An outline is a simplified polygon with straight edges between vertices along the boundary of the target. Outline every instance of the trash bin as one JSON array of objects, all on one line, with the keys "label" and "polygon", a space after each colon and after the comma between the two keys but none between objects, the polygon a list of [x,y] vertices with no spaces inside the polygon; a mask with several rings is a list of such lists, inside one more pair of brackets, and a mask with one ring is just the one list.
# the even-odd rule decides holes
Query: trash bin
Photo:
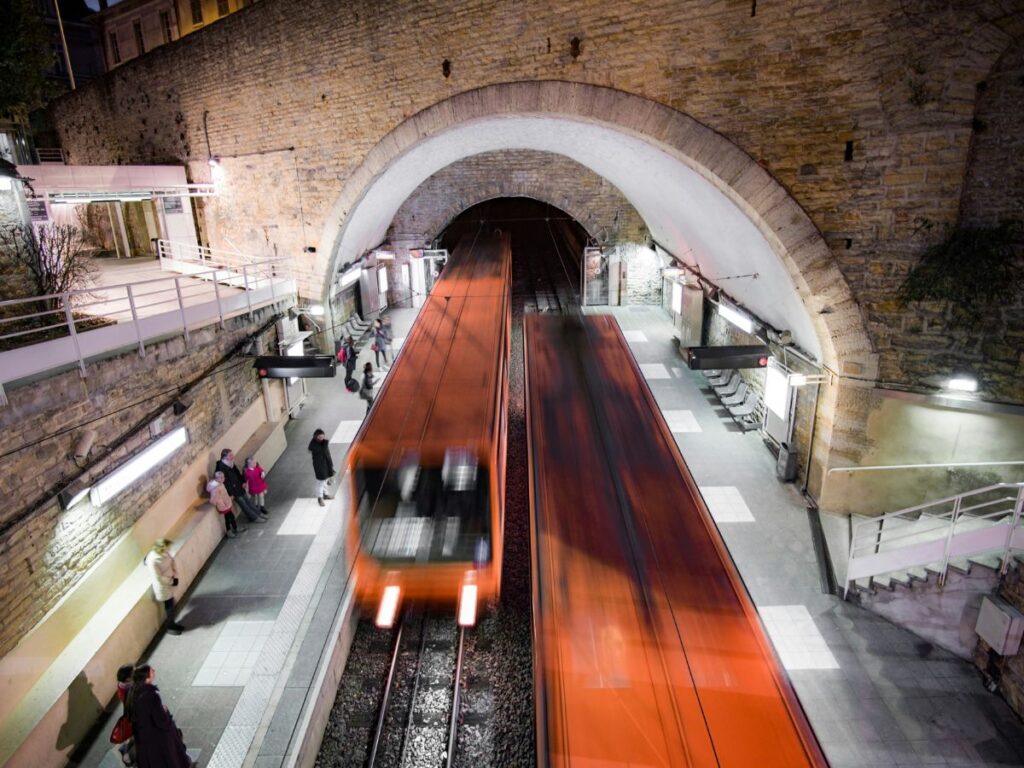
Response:
[{"label": "trash bin", "polygon": [[776,470],[778,478],[784,482],[791,482],[796,479],[797,459],[795,450],[786,443],[782,443],[779,450]]}]

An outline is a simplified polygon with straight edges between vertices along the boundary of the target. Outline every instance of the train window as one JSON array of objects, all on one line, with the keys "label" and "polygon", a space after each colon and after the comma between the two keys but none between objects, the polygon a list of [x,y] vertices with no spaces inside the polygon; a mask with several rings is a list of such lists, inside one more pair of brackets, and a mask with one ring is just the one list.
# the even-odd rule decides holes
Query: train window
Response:
[{"label": "train window", "polygon": [[486,468],[477,466],[475,456],[470,463],[464,454],[459,454],[459,460],[453,459],[441,468],[403,462],[402,466],[391,472],[366,466],[357,468],[355,478],[358,497],[358,516],[364,551],[385,563],[473,562],[483,564],[491,560],[491,528],[488,474]]}]

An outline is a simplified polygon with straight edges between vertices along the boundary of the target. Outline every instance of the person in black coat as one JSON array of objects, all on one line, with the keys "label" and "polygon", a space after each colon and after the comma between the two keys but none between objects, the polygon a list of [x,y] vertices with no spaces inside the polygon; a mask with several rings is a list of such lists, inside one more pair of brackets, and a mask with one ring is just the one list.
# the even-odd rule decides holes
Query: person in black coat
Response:
[{"label": "person in black coat", "polygon": [[131,722],[138,768],[191,768],[193,764],[187,753],[180,731],[161,699],[158,688],[154,685],[155,669],[148,665],[137,666],[132,674],[133,685],[128,695],[126,708]]},{"label": "person in black coat", "polygon": [[346,373],[345,376],[345,384],[354,379],[354,372],[356,368],[358,354],[352,336],[348,336],[345,341],[343,348],[345,351],[345,357],[344,364]]},{"label": "person in black coat", "polygon": [[266,512],[259,509],[249,500],[246,494],[244,477],[240,469],[236,466],[233,451],[225,448],[221,453],[221,458],[216,464],[215,470],[224,473],[224,486],[234,503],[238,505],[249,520],[254,523],[260,523],[265,522],[268,516]]},{"label": "person in black coat", "polygon": [[314,472],[318,482],[317,487],[318,504],[325,507],[325,499],[332,499],[327,493],[328,485],[335,472],[327,438],[325,432],[321,429],[317,429],[308,447],[311,453]]}]

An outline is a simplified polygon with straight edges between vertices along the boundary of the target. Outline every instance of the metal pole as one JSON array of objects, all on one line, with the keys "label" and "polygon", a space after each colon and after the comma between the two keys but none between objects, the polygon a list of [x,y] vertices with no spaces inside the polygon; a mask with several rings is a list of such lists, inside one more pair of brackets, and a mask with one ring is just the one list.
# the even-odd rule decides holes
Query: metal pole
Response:
[{"label": "metal pole", "polygon": [[139,323],[131,283],[126,287],[133,323],[136,333],[139,345],[139,353],[140,357],[145,357],[145,351],[142,333]]},{"label": "metal pole", "polygon": [[1013,534],[1020,523],[1022,512],[1024,509],[1024,484],[1018,490],[1011,522],[1008,528],[1003,559],[1000,571],[1001,575],[1005,575],[1008,569],[1011,552]]},{"label": "metal pole", "polygon": [[959,516],[962,498],[958,496],[955,500],[954,507],[951,517],[945,545],[943,561],[941,571],[939,577],[939,583],[942,587],[945,582],[950,558],[952,541],[955,531],[955,527]]},{"label": "metal pole", "polygon": [[244,287],[248,310],[248,315],[251,320],[252,314],[253,313],[248,277],[248,265],[243,265],[242,271],[243,275]]},{"label": "metal pole", "polygon": [[77,88],[74,77],[63,25],[59,4],[59,0],[54,0],[54,6],[59,29],[62,46],[62,50],[65,63],[67,69],[70,86],[72,92]]},{"label": "metal pole", "polygon": [[179,276],[174,278],[175,287],[179,304],[180,313],[182,321],[185,340],[187,346],[189,342],[189,332],[187,326],[187,322],[185,308],[183,301]]},{"label": "metal pole", "polygon": [[219,319],[219,325],[222,330],[224,327],[224,318],[219,289],[219,275],[215,270],[212,281],[214,289],[218,311]]},{"label": "metal pole", "polygon": [[83,378],[87,376],[87,374],[83,359],[72,312],[69,292],[61,294],[66,320],[71,338],[79,361],[80,373]]}]

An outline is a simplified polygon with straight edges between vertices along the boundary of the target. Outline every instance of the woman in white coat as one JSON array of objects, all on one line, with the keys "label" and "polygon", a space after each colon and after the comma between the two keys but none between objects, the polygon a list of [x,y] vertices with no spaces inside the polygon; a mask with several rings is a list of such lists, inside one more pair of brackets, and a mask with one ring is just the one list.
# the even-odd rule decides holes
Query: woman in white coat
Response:
[{"label": "woman in white coat", "polygon": [[174,635],[179,635],[186,627],[175,622],[175,604],[173,594],[173,588],[178,585],[179,581],[177,577],[174,559],[170,552],[171,541],[167,539],[159,539],[154,543],[153,547],[144,560],[150,574],[155,600],[163,602],[166,612],[166,620],[165,627],[168,633]]}]

